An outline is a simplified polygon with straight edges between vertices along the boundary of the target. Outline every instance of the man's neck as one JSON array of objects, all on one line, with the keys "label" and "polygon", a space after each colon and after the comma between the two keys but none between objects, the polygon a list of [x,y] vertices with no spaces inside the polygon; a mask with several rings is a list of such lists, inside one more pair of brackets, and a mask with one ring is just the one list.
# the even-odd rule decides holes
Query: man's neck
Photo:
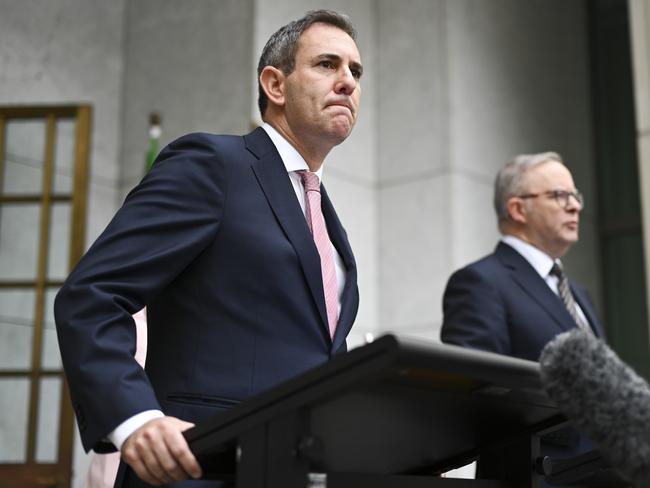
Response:
[{"label": "man's neck", "polygon": [[289,126],[285,119],[278,118],[266,119],[265,122],[272,126],[278,133],[294,147],[303,158],[312,172],[318,171],[322,165],[325,158],[329,152],[329,149],[325,150],[318,150],[318,144],[301,143]]}]

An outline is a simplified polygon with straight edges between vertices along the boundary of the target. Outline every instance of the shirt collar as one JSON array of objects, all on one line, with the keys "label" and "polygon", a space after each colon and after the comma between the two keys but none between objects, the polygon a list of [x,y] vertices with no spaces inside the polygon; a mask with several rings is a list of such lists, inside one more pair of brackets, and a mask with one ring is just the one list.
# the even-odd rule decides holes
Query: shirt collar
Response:
[{"label": "shirt collar", "polygon": [[548,276],[554,263],[553,259],[541,250],[529,243],[517,237],[510,235],[506,235],[501,238],[502,242],[512,247],[529,262],[529,263],[537,272],[544,279]]},{"label": "shirt collar", "polygon": [[[274,128],[269,124],[264,122],[261,127],[265,130],[276,148],[283,162],[288,173],[304,170],[309,171],[309,167],[304,159],[296,149]],[[323,165],[315,172],[321,182],[322,180]]]}]

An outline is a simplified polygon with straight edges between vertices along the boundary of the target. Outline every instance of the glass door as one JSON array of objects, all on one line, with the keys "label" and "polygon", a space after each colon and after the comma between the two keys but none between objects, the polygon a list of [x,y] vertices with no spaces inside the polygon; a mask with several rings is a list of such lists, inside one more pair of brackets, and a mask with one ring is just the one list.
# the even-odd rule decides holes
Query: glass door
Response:
[{"label": "glass door", "polygon": [[0,485],[9,479],[11,487],[70,487],[74,425],[73,414],[62,369],[53,317],[53,299],[71,268],[82,255],[84,246],[91,117],[91,108],[87,106],[47,107],[0,107],[0,412]]}]

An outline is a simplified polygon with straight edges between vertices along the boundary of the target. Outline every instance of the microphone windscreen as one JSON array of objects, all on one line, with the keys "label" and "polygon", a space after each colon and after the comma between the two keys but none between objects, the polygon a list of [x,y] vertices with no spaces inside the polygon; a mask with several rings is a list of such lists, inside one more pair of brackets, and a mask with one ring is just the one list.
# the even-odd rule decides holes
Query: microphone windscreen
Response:
[{"label": "microphone windscreen", "polygon": [[574,329],[558,336],[546,345],[540,356],[541,379],[547,394],[580,431],[593,441],[607,460],[636,486],[650,488],[650,389],[647,383],[619,358],[604,342],[593,335],[580,329]]}]

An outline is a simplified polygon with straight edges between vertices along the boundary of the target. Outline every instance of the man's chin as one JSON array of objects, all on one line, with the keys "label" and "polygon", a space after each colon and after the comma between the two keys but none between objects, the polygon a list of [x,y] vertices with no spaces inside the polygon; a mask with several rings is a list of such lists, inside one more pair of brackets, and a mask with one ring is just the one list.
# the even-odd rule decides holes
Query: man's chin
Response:
[{"label": "man's chin", "polygon": [[348,124],[344,125],[337,125],[331,128],[328,132],[328,137],[333,144],[337,145],[341,143],[351,134],[353,126]]},{"label": "man's chin", "polygon": [[578,242],[579,238],[578,233],[576,232],[564,237],[566,238],[564,240],[568,247],[575,245]]}]

